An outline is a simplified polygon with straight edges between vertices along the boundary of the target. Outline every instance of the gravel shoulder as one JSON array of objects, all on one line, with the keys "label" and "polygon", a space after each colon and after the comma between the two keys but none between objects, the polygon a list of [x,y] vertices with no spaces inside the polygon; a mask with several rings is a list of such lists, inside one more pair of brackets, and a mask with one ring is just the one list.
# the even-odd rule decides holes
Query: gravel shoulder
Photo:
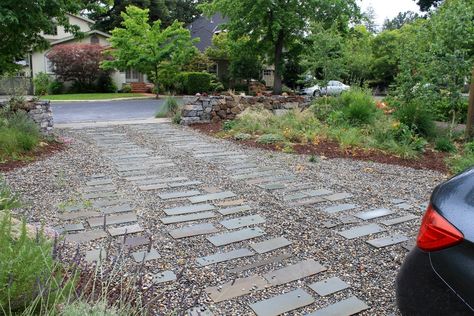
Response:
[{"label": "gravel shoulder", "polygon": [[[118,198],[132,201],[138,217],[138,223],[153,240],[153,246],[161,255],[160,259],[146,262],[144,272],[148,278],[161,271],[172,271],[179,276],[177,280],[156,287],[156,293],[163,293],[162,297],[154,302],[154,314],[159,315],[175,313],[203,303],[216,315],[253,315],[249,305],[302,287],[316,299],[314,303],[284,315],[304,315],[354,295],[371,307],[361,315],[386,315],[397,314],[394,293],[394,278],[408,251],[400,244],[378,249],[366,243],[371,236],[349,240],[339,235],[339,231],[372,223],[380,225],[381,220],[408,214],[416,216],[414,220],[388,227],[377,238],[397,234],[413,239],[416,235],[419,222],[432,189],[446,177],[441,173],[382,164],[344,159],[320,159],[315,163],[310,163],[308,156],[287,154],[242,147],[234,143],[209,137],[191,129],[164,124],[143,124],[58,131],[61,136],[74,139],[69,148],[51,157],[5,174],[8,184],[22,197],[25,206],[16,212],[27,217],[28,222],[43,222],[52,227],[78,222],[66,222],[60,218],[64,211],[60,206],[82,200],[80,193],[91,176],[103,174],[111,178]],[[173,161],[173,166],[160,168],[155,173],[161,177],[186,177],[191,181],[200,181],[192,187],[146,191],[124,179],[110,158],[120,153],[120,147],[114,148],[98,144],[98,140],[105,140],[96,135],[106,135],[150,152],[150,156]],[[244,200],[252,209],[235,215],[217,217],[193,222],[164,225],[160,219],[165,217],[163,209],[189,205],[185,200],[165,200],[158,197],[162,192],[198,190],[202,193],[220,191],[232,191],[236,196],[225,201]],[[210,286],[218,286],[239,278],[264,274],[307,259],[314,259],[325,267],[325,271],[294,281],[217,303],[203,290]],[[209,235],[174,240],[168,230],[185,227],[191,224],[209,223],[220,229],[220,233],[227,232],[221,221],[247,215],[261,215],[266,221],[258,225],[267,234],[251,241],[247,240],[223,246],[214,246],[206,239]],[[259,254],[203,267],[196,263],[197,258],[246,247],[253,241],[259,242],[274,237],[283,237],[292,242],[291,246],[263,254]],[[282,181],[286,188],[271,190],[262,188],[244,179],[237,179],[240,169],[230,169],[249,160],[259,168],[269,168],[274,172],[294,176],[292,180]],[[307,186],[352,195],[348,200],[333,202],[327,200],[304,206],[293,205],[284,199]],[[326,221],[339,221],[341,216],[351,216],[361,212],[385,207],[395,212],[391,216],[366,221],[358,219],[353,223],[324,228]],[[336,276],[350,285],[349,289],[323,297],[311,291],[307,285]],[[292,255],[282,261],[235,273],[231,270],[282,254]],[[323,210],[339,203],[358,204],[357,208],[331,215]],[[100,247],[103,241],[94,241],[81,245],[82,252]],[[407,210],[396,206],[394,199],[403,199]],[[226,152],[225,156],[216,156],[220,152]]]}]

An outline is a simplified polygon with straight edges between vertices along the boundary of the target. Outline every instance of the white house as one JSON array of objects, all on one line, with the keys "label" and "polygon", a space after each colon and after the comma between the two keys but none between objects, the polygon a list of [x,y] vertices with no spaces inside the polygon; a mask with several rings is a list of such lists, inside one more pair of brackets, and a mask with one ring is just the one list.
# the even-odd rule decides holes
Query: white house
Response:
[{"label": "white house", "polygon": [[[51,63],[46,56],[53,46],[61,44],[84,43],[97,44],[106,47],[110,46],[109,39],[112,35],[97,30],[93,30],[92,27],[95,22],[85,17],[69,14],[68,15],[70,25],[77,25],[84,36],[80,38],[75,38],[73,34],[66,32],[63,26],[57,26],[51,34],[40,34],[50,42],[51,47],[47,50],[33,52],[24,63],[24,67],[23,72],[26,77],[35,77],[39,72],[44,72],[54,76],[54,74]],[[142,83],[147,82],[146,76],[134,70],[129,70],[122,72],[118,71],[114,71],[111,76],[117,87],[121,88],[124,84],[133,83]]]}]

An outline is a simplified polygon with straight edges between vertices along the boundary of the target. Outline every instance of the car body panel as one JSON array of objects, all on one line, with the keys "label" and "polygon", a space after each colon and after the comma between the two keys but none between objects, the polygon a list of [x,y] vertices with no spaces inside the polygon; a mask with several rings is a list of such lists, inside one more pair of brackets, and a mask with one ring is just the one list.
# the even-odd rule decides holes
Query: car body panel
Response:
[{"label": "car body panel", "polygon": [[464,235],[464,240],[458,244],[438,251],[426,252],[416,247],[407,256],[397,276],[397,304],[403,315],[474,315],[474,167],[441,184],[434,190],[431,199],[431,205],[438,214],[442,216]]},{"label": "car body panel", "polygon": [[301,92],[302,94],[315,96],[324,95],[328,95],[333,96],[340,95],[341,93],[350,89],[350,86],[346,85],[339,81],[329,81],[326,87],[320,87],[319,85],[315,85],[310,87],[304,88]]}]

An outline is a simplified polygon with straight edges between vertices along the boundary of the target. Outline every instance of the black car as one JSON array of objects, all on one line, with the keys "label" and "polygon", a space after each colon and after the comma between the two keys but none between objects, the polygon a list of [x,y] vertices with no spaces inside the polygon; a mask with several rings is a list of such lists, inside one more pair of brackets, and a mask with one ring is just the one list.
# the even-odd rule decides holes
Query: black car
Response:
[{"label": "black car", "polygon": [[472,168],[438,186],[434,191],[431,197],[431,201],[422,222],[417,240],[417,245],[408,255],[400,270],[396,280],[397,304],[403,315],[474,315],[474,168]]}]

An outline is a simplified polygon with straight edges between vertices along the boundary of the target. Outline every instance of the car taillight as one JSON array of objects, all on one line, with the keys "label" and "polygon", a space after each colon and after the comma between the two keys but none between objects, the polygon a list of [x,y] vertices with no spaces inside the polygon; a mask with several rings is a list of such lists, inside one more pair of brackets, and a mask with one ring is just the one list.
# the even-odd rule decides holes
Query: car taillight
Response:
[{"label": "car taillight", "polygon": [[443,217],[435,211],[435,209],[430,204],[425,215],[424,215],[417,240],[417,246],[424,251],[436,251],[450,247],[460,243],[464,238],[463,234]]}]

